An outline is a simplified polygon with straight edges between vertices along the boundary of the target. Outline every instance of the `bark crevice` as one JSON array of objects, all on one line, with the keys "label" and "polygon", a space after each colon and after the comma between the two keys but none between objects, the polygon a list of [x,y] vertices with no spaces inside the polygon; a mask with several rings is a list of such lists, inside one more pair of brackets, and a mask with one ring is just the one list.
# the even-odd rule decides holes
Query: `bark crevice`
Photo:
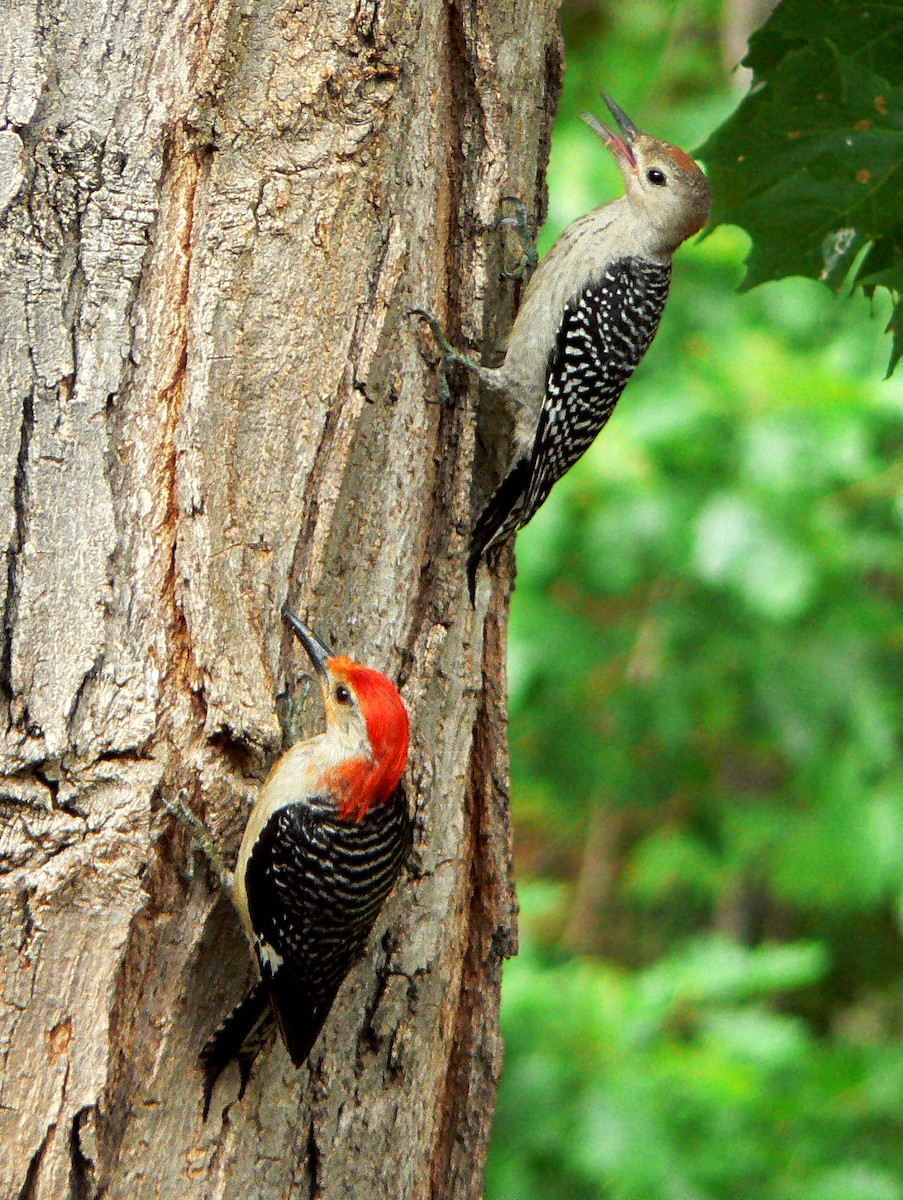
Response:
[{"label": "bark crevice", "polygon": [[[504,646],[507,621],[507,596],[495,586],[487,621],[482,664],[484,686],[476,718],[466,805],[470,876],[464,958],[455,1008],[455,1022],[433,1157],[431,1200],[478,1200],[482,1193],[481,1174],[474,1176],[471,1157],[475,1151],[480,1161],[485,1159],[502,1062],[502,1047],[498,1019],[503,961],[517,953],[516,900],[513,889],[511,836],[506,788],[499,790],[496,781],[499,774],[507,775],[507,751],[491,732],[505,726]],[[484,1006],[474,1002],[476,995],[491,995],[496,1003]],[[501,860],[507,865],[504,874],[486,867]]]},{"label": "bark crevice", "polygon": [[93,1106],[85,1106],[76,1113],[71,1123],[69,1152],[71,1161],[70,1178],[70,1200],[91,1200],[95,1194],[94,1181],[94,1163],[85,1143],[85,1138],[89,1121],[93,1120],[96,1114]]},{"label": "bark crevice", "polygon": [[24,1182],[17,1196],[17,1200],[37,1200],[38,1194],[38,1187],[41,1165],[50,1142],[56,1130],[56,1126],[51,1124],[48,1128],[44,1137],[32,1156],[29,1162]]},{"label": "bark crevice", "polygon": [[18,601],[17,570],[20,553],[27,537],[28,517],[27,489],[28,485],[28,461],[30,444],[34,426],[34,414],[33,395],[29,392],[24,396],[19,433],[19,439],[15,467],[12,502],[15,521],[12,540],[7,549],[7,569],[6,590],[3,615],[3,643],[0,658],[0,687],[8,705],[12,702],[14,694],[12,675],[12,652],[16,613]]}]

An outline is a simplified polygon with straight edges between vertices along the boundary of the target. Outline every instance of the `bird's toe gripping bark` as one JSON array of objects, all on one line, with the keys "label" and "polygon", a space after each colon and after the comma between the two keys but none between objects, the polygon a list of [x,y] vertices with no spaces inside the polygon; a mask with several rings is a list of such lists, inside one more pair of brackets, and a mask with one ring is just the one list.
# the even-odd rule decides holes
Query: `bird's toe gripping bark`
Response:
[{"label": "bird's toe gripping bark", "polygon": [[512,228],[519,237],[518,260],[513,269],[502,269],[502,277],[509,279],[522,280],[535,269],[538,263],[538,254],[533,236],[530,229],[530,224],[526,205],[519,197],[510,195],[501,197],[501,204],[510,204],[515,212],[502,215],[497,222],[497,229]]},{"label": "bird's toe gripping bark", "polygon": [[427,310],[418,308],[411,308],[406,315],[418,317],[428,325],[441,355],[439,367],[440,392],[442,402],[449,403],[453,397],[448,380],[448,370],[455,365],[461,365],[471,372],[479,373],[481,368],[478,364],[458,350],[449,342],[440,322],[434,315]]},{"label": "bird's toe gripping bark", "polygon": [[204,824],[188,806],[184,792],[180,792],[174,801],[162,796],[164,808],[188,830],[191,838],[187,869],[187,877],[190,882],[194,876],[194,856],[196,851],[200,852],[226,892],[231,896],[233,892],[232,874],[226,866],[217,849],[211,834]]}]

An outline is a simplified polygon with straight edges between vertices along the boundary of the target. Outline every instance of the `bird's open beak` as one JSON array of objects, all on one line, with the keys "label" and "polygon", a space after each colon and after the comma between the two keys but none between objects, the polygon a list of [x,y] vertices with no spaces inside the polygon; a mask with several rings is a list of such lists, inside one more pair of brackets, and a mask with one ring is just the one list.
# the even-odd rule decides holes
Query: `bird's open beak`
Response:
[{"label": "bird's open beak", "polygon": [[619,106],[606,94],[602,93],[603,98],[615,119],[621,132],[620,136],[590,113],[583,112],[582,118],[604,142],[616,158],[623,160],[632,171],[639,169],[632,148],[633,141],[640,136],[639,130]]},{"label": "bird's open beak", "polygon": [[305,649],[318,674],[322,677],[328,676],[327,661],[333,657],[332,653],[300,619],[287,609],[283,608],[283,617],[295,632]]}]

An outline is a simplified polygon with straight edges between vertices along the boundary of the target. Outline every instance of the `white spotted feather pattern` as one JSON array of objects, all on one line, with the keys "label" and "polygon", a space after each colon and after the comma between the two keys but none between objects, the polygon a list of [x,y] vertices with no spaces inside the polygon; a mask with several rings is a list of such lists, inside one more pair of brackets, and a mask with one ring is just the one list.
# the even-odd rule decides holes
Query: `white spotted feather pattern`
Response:
[{"label": "white spotted feather pattern", "polygon": [[587,450],[607,422],[625,386],[656,333],[669,291],[671,265],[625,256],[611,263],[602,275],[571,300],[565,310],[548,367],[545,397],[530,459],[521,459],[498,488],[477,524],[471,558],[473,572],[481,555],[526,524],[541,506],[553,486]]}]

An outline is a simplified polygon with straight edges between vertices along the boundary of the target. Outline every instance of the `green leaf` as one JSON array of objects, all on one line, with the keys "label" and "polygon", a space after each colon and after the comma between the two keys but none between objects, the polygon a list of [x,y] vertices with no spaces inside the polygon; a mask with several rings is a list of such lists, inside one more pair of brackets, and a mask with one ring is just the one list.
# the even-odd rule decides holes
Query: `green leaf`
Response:
[{"label": "green leaf", "polygon": [[[859,278],[859,282],[868,295],[873,295],[876,288],[882,287],[888,289],[894,300],[893,307],[887,330],[892,336],[892,350],[888,372],[889,376],[903,352],[903,260],[899,260],[885,270],[876,270]],[[873,268],[876,264],[876,255],[871,253],[867,265]]]},{"label": "green leaf", "polygon": [[838,0],[829,4],[807,0],[785,0],[753,39],[746,64],[754,70],[753,87],[733,115],[698,152],[707,165],[714,195],[713,223],[740,224],[753,237],[744,288],[795,274],[818,278],[838,292],[847,282],[861,286],[871,297],[877,288],[887,289],[893,298],[891,372],[903,352],[900,331],[900,286],[903,275],[903,219],[899,199],[903,186],[903,88],[898,83],[903,56],[903,2],[875,5],[864,0]]}]

